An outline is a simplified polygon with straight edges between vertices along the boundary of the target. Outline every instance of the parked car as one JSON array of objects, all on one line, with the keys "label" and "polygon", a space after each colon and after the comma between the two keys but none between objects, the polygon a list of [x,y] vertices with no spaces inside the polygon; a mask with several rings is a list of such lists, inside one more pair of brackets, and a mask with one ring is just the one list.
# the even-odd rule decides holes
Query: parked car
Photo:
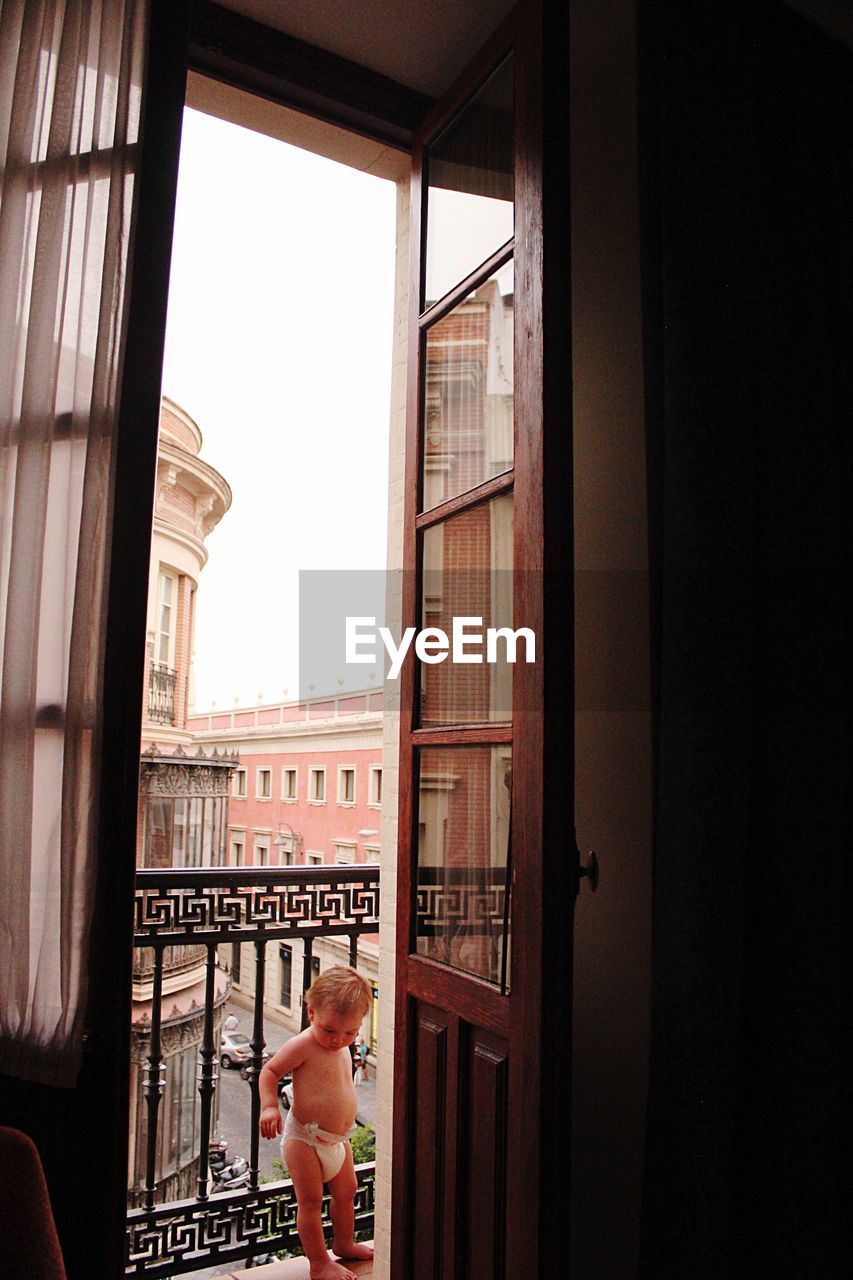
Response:
[{"label": "parked car", "polygon": [[[242,1033],[231,1030],[222,1032],[220,1047],[220,1067],[227,1069],[233,1066],[243,1068],[248,1067],[252,1056],[252,1050],[249,1037]],[[265,1062],[271,1055],[265,1048],[262,1053],[262,1058]]]}]

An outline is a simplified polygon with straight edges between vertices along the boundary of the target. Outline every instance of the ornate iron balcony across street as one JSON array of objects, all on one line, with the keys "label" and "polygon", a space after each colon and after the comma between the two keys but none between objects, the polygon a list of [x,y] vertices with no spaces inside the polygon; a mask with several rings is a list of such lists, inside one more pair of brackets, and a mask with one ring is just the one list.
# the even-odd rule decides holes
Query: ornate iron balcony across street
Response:
[{"label": "ornate iron balcony across street", "polygon": [[165,666],[153,664],[149,670],[148,695],[148,719],[163,724],[174,724],[174,696],[177,676],[177,672]]}]

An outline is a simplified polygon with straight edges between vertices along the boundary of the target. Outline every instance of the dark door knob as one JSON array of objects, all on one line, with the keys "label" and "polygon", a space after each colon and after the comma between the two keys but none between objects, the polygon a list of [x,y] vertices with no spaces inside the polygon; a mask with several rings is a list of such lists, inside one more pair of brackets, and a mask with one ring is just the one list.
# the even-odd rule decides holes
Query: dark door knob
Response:
[{"label": "dark door knob", "polygon": [[590,890],[594,892],[597,889],[599,880],[599,864],[597,856],[593,850],[589,852],[587,865],[579,865],[578,872],[580,878],[587,878],[589,884]]}]

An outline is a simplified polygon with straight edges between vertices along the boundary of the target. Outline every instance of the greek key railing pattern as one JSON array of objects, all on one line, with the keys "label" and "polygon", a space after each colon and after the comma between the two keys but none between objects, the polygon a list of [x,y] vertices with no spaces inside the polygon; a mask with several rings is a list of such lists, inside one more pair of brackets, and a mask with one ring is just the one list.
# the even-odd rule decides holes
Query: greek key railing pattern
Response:
[{"label": "greek key railing pattern", "polygon": [[508,992],[510,937],[509,897],[509,867],[427,866],[418,867],[416,894],[416,945],[419,953],[458,969],[475,974],[499,986],[504,993]]},{"label": "greek key railing pattern", "polygon": [[283,939],[289,936],[316,937],[377,931],[379,915],[379,867],[375,864],[360,864],[339,868],[324,866],[243,870],[216,869],[192,871],[176,869],[149,869],[138,871],[135,910],[136,946],[152,941],[209,943],[244,942]]},{"label": "greek key railing pattern", "polygon": [[[184,1272],[231,1262],[238,1264],[258,1253],[275,1251],[298,1252],[300,1248],[296,1227],[296,1197],[290,1181],[265,1184],[259,1188],[224,1193],[202,1203],[196,1200],[186,1200],[161,1206],[153,1210],[135,1210],[128,1213],[128,1275],[156,1280]],[[355,1201],[356,1231],[373,1233],[375,1165],[355,1166],[358,1185]],[[323,1202],[323,1223],[331,1236],[328,1195]]]},{"label": "greek key railing pattern", "polygon": [[439,937],[459,931],[475,936],[479,935],[502,934],[506,916],[507,871],[505,867],[487,868],[419,866],[417,874],[416,909],[418,935],[424,937]]}]

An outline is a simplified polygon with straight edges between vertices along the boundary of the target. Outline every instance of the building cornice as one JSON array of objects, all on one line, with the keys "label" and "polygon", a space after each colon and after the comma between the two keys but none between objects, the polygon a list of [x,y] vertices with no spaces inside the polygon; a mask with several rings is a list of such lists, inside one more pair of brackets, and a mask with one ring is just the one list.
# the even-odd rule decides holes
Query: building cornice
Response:
[{"label": "building cornice", "polygon": [[179,529],[173,524],[156,514],[153,523],[153,531],[163,539],[183,546],[189,549],[194,557],[199,563],[199,572],[205,565],[208,558],[208,552],[201,538]]},{"label": "building cornice", "polygon": [[366,736],[372,733],[379,735],[381,741],[383,722],[382,712],[371,712],[368,717],[352,717],[343,722],[339,719],[298,724],[281,723],[272,725],[198,731],[193,732],[193,742],[200,744],[227,744],[230,750],[238,750],[243,743],[247,748],[260,742],[279,743],[283,741],[303,741],[314,738],[328,739],[334,737]]},{"label": "building cornice", "polygon": [[186,487],[197,497],[209,492],[216,493],[223,505],[223,513],[231,506],[232,492],[228,483],[216,469],[199,457],[190,453],[180,444],[161,438],[158,454],[158,478],[160,469],[174,468]]}]

